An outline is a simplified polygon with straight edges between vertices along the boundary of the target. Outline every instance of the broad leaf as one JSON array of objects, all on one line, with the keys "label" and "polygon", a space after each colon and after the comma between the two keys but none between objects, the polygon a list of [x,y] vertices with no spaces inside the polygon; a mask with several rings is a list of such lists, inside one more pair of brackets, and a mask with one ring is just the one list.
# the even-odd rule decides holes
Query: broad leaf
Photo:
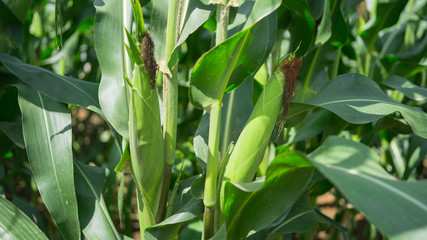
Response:
[{"label": "broad leaf", "polygon": [[286,210],[291,207],[305,189],[310,180],[313,172],[313,168],[306,158],[300,154],[295,152],[278,155],[270,165],[267,171],[265,181],[257,181],[249,183],[239,183],[227,182],[225,185],[225,197],[223,211],[225,215],[227,231],[227,239],[244,239],[251,230],[259,231],[274,221]]},{"label": "broad leaf", "polygon": [[315,23],[308,9],[307,0],[283,0],[282,4],[289,12],[291,19],[289,26],[289,30],[291,33],[291,44],[290,49],[294,50],[300,45],[297,55],[303,55],[309,50],[312,45],[314,41],[314,33]]},{"label": "broad leaf", "polygon": [[22,81],[49,97],[64,103],[83,106],[103,116],[102,112],[100,109],[98,98],[98,84],[80,80],[73,78],[59,75],[37,66],[26,64],[16,58],[6,54],[0,53],[0,60],[9,71],[10,71]]},{"label": "broad leaf", "polygon": [[173,215],[160,223],[154,226],[148,228],[145,232],[144,239],[146,240],[159,239],[157,240],[166,239],[173,239],[180,229],[182,225],[190,221],[195,219],[203,214],[203,204],[202,200],[192,198],[182,209],[181,209]]},{"label": "broad leaf", "polygon": [[427,205],[425,201],[427,197],[427,181],[417,181],[407,182],[397,180],[386,172],[378,163],[378,156],[376,152],[361,144],[352,141],[337,137],[329,137],[320,147],[309,156],[314,165],[335,185],[354,206],[363,213],[365,217],[377,227],[386,236],[391,239],[423,239],[427,234],[427,230],[425,226],[427,211]]},{"label": "broad leaf", "polygon": [[18,122],[6,122],[0,121],[0,130],[4,132],[17,146],[21,148],[25,148],[22,131],[22,123]]},{"label": "broad leaf", "polygon": [[331,113],[325,110],[321,110],[309,115],[304,119],[303,124],[301,128],[297,129],[297,133],[293,139],[291,139],[290,143],[294,143],[296,142],[305,140],[315,136],[324,130],[325,126],[330,119],[330,117]]},{"label": "broad leaf", "polygon": [[11,201],[14,205],[18,208],[29,218],[30,218],[45,235],[47,235],[48,231],[46,226],[45,219],[39,211],[34,207],[31,204],[28,200],[14,195]]},{"label": "broad leaf", "polygon": [[38,227],[20,210],[10,202],[4,198],[0,196],[0,239],[40,240],[46,240],[48,239]]},{"label": "broad leaf", "polygon": [[59,103],[24,85],[18,85],[19,95],[18,99],[20,108],[22,113],[22,122],[23,134],[27,153],[32,172],[43,200],[52,217],[59,229],[65,239],[80,239],[80,230],[77,207],[77,203],[74,186],[73,168],[73,164],[71,144],[71,116],[66,105]]},{"label": "broad leaf", "polygon": [[160,66],[160,68],[164,68],[166,65],[166,35],[168,12],[168,0],[157,0],[153,2],[153,7],[152,14],[150,22],[150,28],[149,32],[155,45],[154,52],[154,56],[157,62]]},{"label": "broad leaf", "polygon": [[94,4],[96,12],[94,27],[94,39],[95,49],[101,70],[102,76],[99,88],[99,101],[105,116],[117,132],[128,139],[128,121],[129,117],[126,93],[126,86],[124,76],[124,46],[123,48],[124,39],[123,0],[114,1],[96,0]]},{"label": "broad leaf", "polygon": [[323,13],[321,20],[322,19],[317,31],[315,43],[316,45],[320,44],[320,45],[325,43],[331,37],[332,33],[332,24],[330,16],[331,9],[329,0],[324,0]]},{"label": "broad leaf", "polygon": [[25,20],[27,16],[27,13],[31,5],[31,0],[15,0],[13,1],[6,1],[9,8],[20,21],[20,22],[25,23]]},{"label": "broad leaf", "polygon": [[379,3],[377,6],[375,15],[370,20],[365,26],[365,30],[361,33],[362,38],[366,41],[369,50],[372,51],[379,32],[383,29],[394,25],[398,21],[400,14],[403,10],[407,4],[408,0],[396,0],[394,1],[386,1],[383,3]]},{"label": "broad leaf", "polygon": [[77,197],[79,208],[79,218],[82,230],[86,238],[91,239],[129,239],[118,233],[112,220],[109,215],[107,207],[104,201],[102,192],[108,173],[107,169],[103,168],[88,166],[76,160],[74,161],[75,171],[75,182]]},{"label": "broad leaf", "polygon": [[233,35],[242,30],[249,27],[263,18],[269,15],[273,12],[280,6],[281,2],[280,0],[259,1],[253,0],[246,0],[238,9],[235,17],[233,23],[228,26],[228,35],[232,36]]},{"label": "broad leaf", "polygon": [[419,101],[427,100],[427,90],[426,88],[422,88],[407,80],[401,77],[394,75],[392,75],[382,82],[381,83],[397,90],[403,93],[409,98],[414,100]]},{"label": "broad leaf", "polygon": [[196,199],[193,195],[193,189],[196,181],[204,183],[204,178],[198,181],[200,175],[183,180],[179,185],[177,189],[177,194],[175,200],[172,204],[173,210],[172,215],[160,223],[147,229],[145,232],[144,239],[173,239],[173,238],[179,230],[182,225],[187,223],[199,217],[203,214],[203,203],[201,199]]},{"label": "broad leaf", "polygon": [[308,103],[308,104],[324,108],[338,115],[346,121],[356,124],[363,124],[377,120],[387,115],[397,111],[401,113],[416,134],[427,139],[427,130],[424,125],[427,121],[427,114],[416,108],[412,108],[397,102],[388,97],[379,87],[375,82],[360,74],[354,73],[341,75],[330,81],[328,85],[323,89],[313,98]]},{"label": "broad leaf", "polygon": [[248,77],[255,73],[262,64],[264,59],[269,54],[269,48],[268,41],[265,41],[265,36],[271,36],[275,31],[275,15],[271,17],[267,17],[243,31],[240,32],[209,51],[200,58],[195,65],[192,72],[189,93],[191,102],[195,107],[200,108],[208,109],[214,104],[218,103],[222,98],[225,91],[230,91],[237,87]]},{"label": "broad leaf", "polygon": [[310,202],[309,196],[306,192],[294,205],[287,215],[283,221],[272,229],[271,233],[275,235],[278,234],[282,235],[283,234],[301,233],[308,232],[316,224],[329,225],[315,210]]},{"label": "broad leaf", "polygon": [[[21,20],[14,12],[12,9],[10,9],[4,1],[0,1],[0,51],[9,51],[10,48],[15,47],[21,45],[24,39],[24,33],[23,24]],[[13,44],[15,46],[8,46],[9,44]],[[10,38],[11,43],[9,41]],[[9,1],[12,2],[14,1]]]},{"label": "broad leaf", "polygon": [[187,39],[189,35],[195,31],[206,22],[211,15],[215,9],[214,5],[208,5],[202,4],[200,0],[184,0],[182,2],[182,6],[181,13],[178,15],[182,18],[179,19],[180,26],[179,30],[179,34],[175,48],[179,46]]}]

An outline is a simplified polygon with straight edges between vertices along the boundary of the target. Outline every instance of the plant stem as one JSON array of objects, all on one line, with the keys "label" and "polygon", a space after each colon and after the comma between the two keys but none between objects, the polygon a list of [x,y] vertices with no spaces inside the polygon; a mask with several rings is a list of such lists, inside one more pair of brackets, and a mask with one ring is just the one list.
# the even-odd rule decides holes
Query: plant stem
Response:
[{"label": "plant stem", "polygon": [[210,113],[209,140],[209,149],[207,167],[206,177],[205,181],[204,200],[205,209],[204,216],[204,229],[203,233],[204,239],[208,239],[212,237],[215,231],[214,225],[215,221],[215,213],[217,193],[217,177],[218,161],[219,139],[221,112],[221,100],[217,105],[213,106]]},{"label": "plant stem", "polygon": [[332,79],[336,77],[338,74],[339,67],[341,55],[341,48],[343,47],[339,47],[337,51],[336,49],[336,55],[335,60],[332,66],[330,78]]},{"label": "plant stem", "polygon": [[221,159],[227,154],[227,149],[230,143],[231,123],[232,116],[233,110],[233,105],[235,97],[235,91],[232,91],[229,95],[227,107],[225,113],[225,120],[222,138],[222,142],[221,153],[222,154]]},{"label": "plant stem", "polygon": [[319,46],[315,51],[314,55],[312,59],[306,76],[304,81],[304,85],[303,89],[305,90],[309,88],[309,86],[313,71],[317,60],[319,55],[321,46]]},{"label": "plant stem", "polygon": [[210,114],[209,139],[209,149],[206,175],[204,197],[204,203],[206,207],[210,207],[215,206],[216,202],[216,185],[217,179],[218,159],[219,137],[220,127],[221,101],[219,103],[212,107]]},{"label": "plant stem", "polygon": [[216,34],[216,45],[218,45],[224,41],[227,37],[228,16],[229,8],[230,7],[223,5],[219,4],[217,7],[217,12],[216,19],[217,23]]},{"label": "plant stem", "polygon": [[[216,105],[212,106],[210,114],[209,139],[209,149],[204,195],[204,201],[205,209],[203,221],[204,225],[203,234],[203,239],[209,239],[215,234],[215,213],[217,193],[216,184],[217,186],[218,157],[221,113],[222,97],[221,98]],[[218,45],[225,40],[227,36],[228,16],[228,7],[220,4],[217,7],[217,14],[216,45]]]},{"label": "plant stem", "polygon": [[176,135],[177,130],[178,96],[178,64],[177,66],[178,59],[176,54],[171,56],[176,45],[179,26],[179,20],[177,20],[177,8],[182,0],[169,0],[168,15],[166,46],[166,60],[171,72],[169,76],[168,72],[163,74],[163,102],[164,122],[163,135],[166,167],[165,168],[158,212],[157,211],[156,221],[159,222],[164,219],[166,211],[166,204],[168,196],[172,167],[174,163],[175,159]]}]

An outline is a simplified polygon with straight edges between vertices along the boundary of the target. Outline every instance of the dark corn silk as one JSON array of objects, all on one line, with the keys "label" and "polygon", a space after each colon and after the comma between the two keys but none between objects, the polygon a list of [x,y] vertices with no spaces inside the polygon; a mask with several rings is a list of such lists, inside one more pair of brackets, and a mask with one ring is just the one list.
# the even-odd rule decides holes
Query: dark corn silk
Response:
[{"label": "dark corn silk", "polygon": [[158,66],[154,57],[154,44],[149,33],[147,32],[144,36],[142,40],[141,49],[141,59],[144,63],[144,69],[150,76],[150,83],[153,89],[155,86],[156,76],[156,72],[158,68]]},{"label": "dark corn silk", "polygon": [[280,69],[281,71],[285,76],[285,87],[283,95],[283,106],[282,121],[280,125],[280,133],[283,129],[284,125],[286,122],[286,118],[289,111],[289,106],[296,83],[296,79],[300,68],[302,64],[302,58],[297,58],[293,55],[288,55],[283,61],[280,65]]}]

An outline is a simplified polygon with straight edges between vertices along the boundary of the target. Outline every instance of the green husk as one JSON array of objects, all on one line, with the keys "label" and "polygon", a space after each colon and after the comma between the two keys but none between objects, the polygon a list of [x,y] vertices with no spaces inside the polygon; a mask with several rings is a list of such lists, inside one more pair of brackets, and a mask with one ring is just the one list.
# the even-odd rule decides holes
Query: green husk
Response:
[{"label": "green husk", "polygon": [[270,78],[270,80],[259,98],[250,117],[238,139],[229,160],[224,177],[224,181],[244,182],[248,182],[252,180],[258,168],[259,164],[262,159],[268,144],[278,116],[282,106],[282,96],[284,89],[284,75],[279,69],[274,72]]},{"label": "green husk", "polygon": [[155,217],[158,208],[164,168],[164,156],[162,132],[160,117],[159,103],[156,89],[153,89],[150,83],[150,75],[144,71],[144,67],[140,65],[135,65],[134,72],[133,85],[130,92],[129,106],[130,110],[129,135],[129,142],[131,158],[131,169],[139,190],[141,194],[138,196],[142,199],[138,199],[141,231],[146,228],[155,224],[154,215]]},{"label": "green husk", "polygon": [[[286,113],[295,83],[296,76],[301,65],[301,59],[295,58],[295,54],[292,54],[282,60],[279,67],[276,68],[259,98],[250,117],[238,139],[235,147],[230,157],[224,176],[224,181],[243,182],[248,182],[253,179],[257,171],[259,165],[264,155],[278,117],[280,113],[282,106],[284,106],[284,113]],[[282,123],[285,121],[286,114],[283,114]],[[286,86],[285,83],[285,76],[286,78]]]}]

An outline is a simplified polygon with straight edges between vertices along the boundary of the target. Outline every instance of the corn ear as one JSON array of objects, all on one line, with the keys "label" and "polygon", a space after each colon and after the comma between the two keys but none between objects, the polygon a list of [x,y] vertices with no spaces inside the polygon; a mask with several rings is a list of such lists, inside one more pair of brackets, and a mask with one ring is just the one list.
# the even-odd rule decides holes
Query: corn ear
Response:
[{"label": "corn ear", "polygon": [[[282,61],[279,67],[275,69],[262,93],[258,99],[256,104],[245,127],[237,140],[235,147],[230,157],[224,176],[224,181],[244,182],[248,182],[252,180],[256,173],[259,165],[265,153],[266,148],[268,144],[278,116],[282,107],[285,106],[282,124],[285,120],[288,106],[295,84],[295,80],[299,69],[301,65],[301,59],[295,58],[295,54],[291,54]],[[285,83],[285,76],[286,78],[286,86]]]},{"label": "corn ear", "polygon": [[225,172],[224,181],[245,182],[251,181],[256,173],[259,164],[262,159],[268,144],[278,116],[282,106],[282,96],[284,88],[284,75],[280,70],[276,70],[272,75],[270,79],[259,98],[247,123],[237,141],[234,149],[231,155]]},{"label": "corn ear", "polygon": [[143,216],[140,216],[140,220],[141,232],[142,230],[156,223],[154,218],[158,209],[160,193],[164,168],[164,156],[163,141],[158,98],[156,89],[153,89],[150,81],[151,77],[144,69],[143,65],[135,65],[133,83],[131,87],[129,102],[130,111],[129,124],[129,141],[131,160],[131,170],[141,194],[138,204]]}]

